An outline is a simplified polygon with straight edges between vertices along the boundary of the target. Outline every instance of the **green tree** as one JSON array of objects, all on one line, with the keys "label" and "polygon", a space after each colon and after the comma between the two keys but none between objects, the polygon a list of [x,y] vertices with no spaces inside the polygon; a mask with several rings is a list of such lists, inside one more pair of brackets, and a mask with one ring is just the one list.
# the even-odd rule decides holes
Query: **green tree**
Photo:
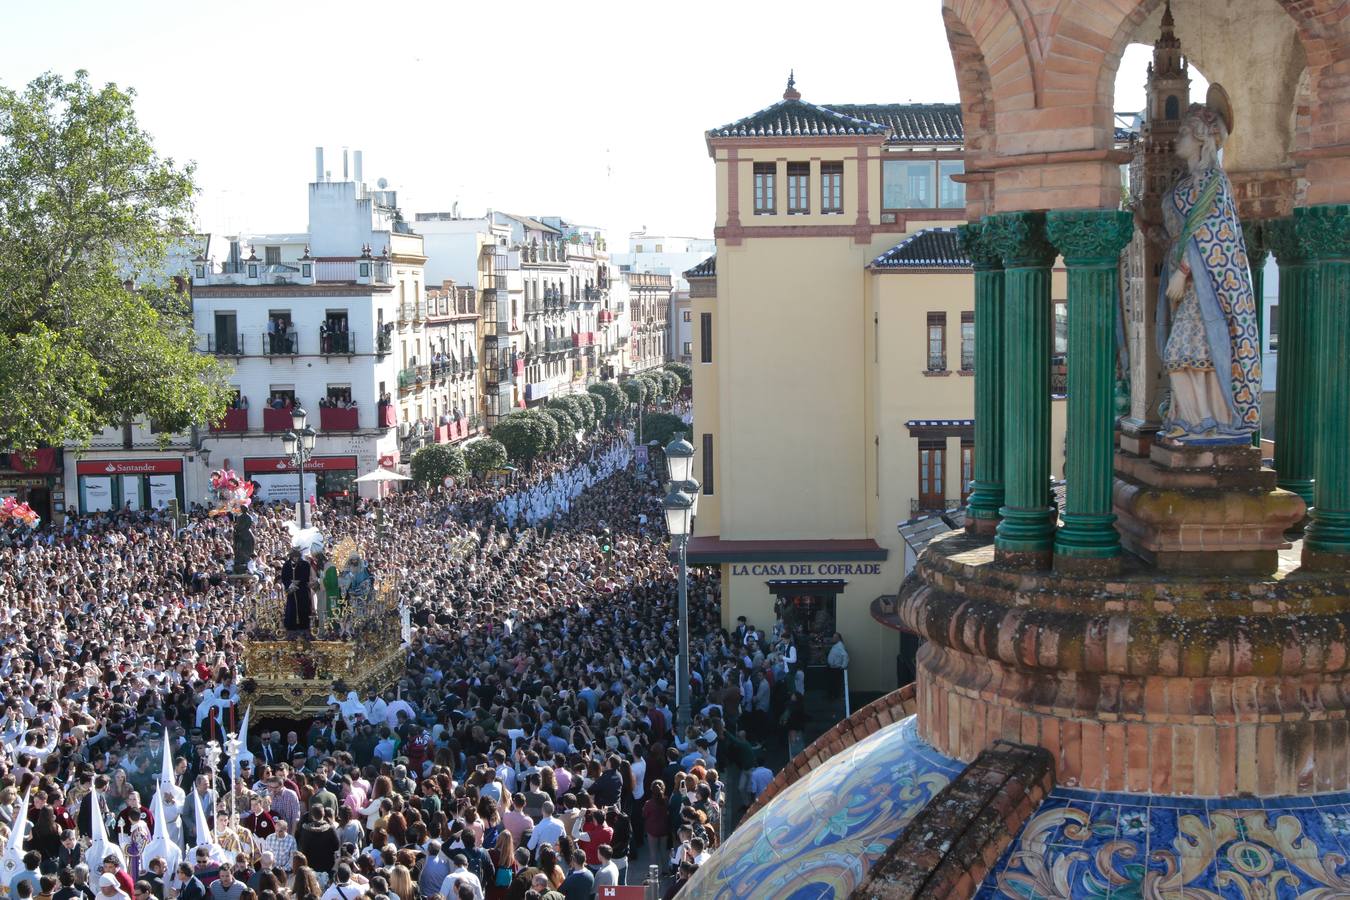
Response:
[{"label": "green tree", "polygon": [[690,365],[677,361],[667,363],[664,367],[665,371],[673,373],[678,376],[681,382],[682,386],[687,388],[692,387],[692,371]]},{"label": "green tree", "polygon": [[187,250],[191,244],[192,167],[160,156],[134,116],[133,93],[110,84],[96,89],[82,70],[70,81],[51,73],[40,75],[22,93],[0,86],[0,398],[0,447],[27,449],[41,443],[86,442],[98,429],[145,417],[167,433],[215,420],[223,413],[228,393],[227,370],[213,358],[196,353],[189,299],[167,261],[170,249]]},{"label": "green tree", "polygon": [[596,427],[600,421],[600,416],[597,409],[597,403],[603,408],[603,401],[599,400],[593,395],[587,392],[578,394],[569,395],[574,402],[579,406],[584,419],[584,428],[589,431]]},{"label": "green tree", "polygon": [[467,474],[468,470],[464,453],[460,448],[443,444],[429,444],[415,451],[411,459],[410,467],[413,480],[421,485],[440,486],[446,477],[459,478]]},{"label": "green tree", "polygon": [[663,369],[659,373],[665,382],[665,396],[667,400],[672,401],[677,398],[684,385],[684,383],[678,374],[667,369]]},{"label": "green tree", "polygon": [[568,410],[563,406],[546,406],[540,409],[541,414],[550,418],[554,421],[560,436],[573,434],[577,427]]},{"label": "green tree", "polygon": [[563,429],[559,428],[556,420],[551,417],[545,415],[542,408],[531,408],[511,414],[517,416],[531,418],[539,422],[545,428],[546,438],[545,451],[552,451],[562,446],[568,436]]},{"label": "green tree", "polygon": [[636,376],[621,383],[620,387],[631,404],[640,408],[646,404],[650,391],[650,383]]},{"label": "green tree", "polygon": [[541,417],[512,414],[500,419],[492,431],[492,437],[499,441],[510,460],[520,463],[528,463],[549,450],[551,446],[546,426],[540,421]]},{"label": "green tree", "polygon": [[605,421],[612,422],[621,417],[625,412],[629,403],[628,399],[621,388],[611,381],[597,383],[588,387],[587,392],[596,397],[604,399],[604,409],[603,416]]},{"label": "green tree", "polygon": [[463,450],[466,464],[473,473],[480,476],[491,470],[503,468],[507,461],[507,452],[501,441],[488,437],[476,440],[466,444]]},{"label": "green tree", "polygon": [[663,447],[671,441],[675,433],[684,433],[688,431],[688,427],[679,416],[663,412],[653,412],[642,417],[642,429],[643,441],[649,443],[653,440],[658,441]]}]

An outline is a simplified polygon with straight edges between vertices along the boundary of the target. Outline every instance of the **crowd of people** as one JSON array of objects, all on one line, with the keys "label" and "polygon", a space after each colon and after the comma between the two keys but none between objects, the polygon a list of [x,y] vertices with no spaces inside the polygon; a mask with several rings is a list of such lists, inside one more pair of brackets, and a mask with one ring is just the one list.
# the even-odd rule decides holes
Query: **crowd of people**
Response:
[{"label": "crowd of people", "polygon": [[[629,865],[642,853],[668,874],[671,897],[726,835],[729,794],[746,803],[773,777],[757,744],[801,704],[792,666],[784,664],[780,636],[722,630],[715,571],[693,569],[689,597],[694,711],[686,728],[675,728],[676,573],[668,557],[656,474],[632,469],[632,440],[616,431],[571,449],[504,484],[472,481],[432,493],[408,492],[353,510],[319,504],[317,524],[332,544],[351,536],[373,572],[395,575],[413,623],[405,678],[380,696],[342,698],[306,725],[255,728],[238,772],[211,761],[208,742],[238,728],[243,639],[260,603],[283,603],[280,573],[290,545],[289,508],[255,507],[258,581],[246,587],[227,577],[231,562],[230,521],[196,513],[177,523],[161,511],[96,514],[8,539],[1,549],[0,735],[7,751],[0,763],[0,835],[11,849],[10,897],[104,900],[297,900],[538,898],[584,900],[607,884],[641,883],[646,874]],[[164,770],[165,734],[173,757]]]}]

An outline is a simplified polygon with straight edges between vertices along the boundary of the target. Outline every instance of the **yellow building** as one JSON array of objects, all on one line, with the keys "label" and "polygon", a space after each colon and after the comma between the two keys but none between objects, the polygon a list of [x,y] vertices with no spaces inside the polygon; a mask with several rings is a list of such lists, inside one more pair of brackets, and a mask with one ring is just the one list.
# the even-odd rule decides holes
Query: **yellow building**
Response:
[{"label": "yellow building", "polygon": [[[741,615],[767,632],[775,621],[775,603],[788,602],[812,631],[812,663],[822,663],[835,627],[850,648],[852,689],[875,692],[895,687],[899,635],[873,615],[875,600],[894,591],[906,568],[905,545],[897,526],[915,516],[952,510],[962,502],[973,462],[973,276],[952,228],[965,217],[961,119],[958,104],[817,105],[803,101],[791,82],[780,103],[706,134],[717,182],[716,257],[685,273],[691,291],[696,467],[703,489],[689,562],[723,567],[723,621],[730,629]],[[1055,403],[1055,472],[1062,472],[1063,403]],[[1054,296],[1065,297],[1064,275],[1055,273]]]}]

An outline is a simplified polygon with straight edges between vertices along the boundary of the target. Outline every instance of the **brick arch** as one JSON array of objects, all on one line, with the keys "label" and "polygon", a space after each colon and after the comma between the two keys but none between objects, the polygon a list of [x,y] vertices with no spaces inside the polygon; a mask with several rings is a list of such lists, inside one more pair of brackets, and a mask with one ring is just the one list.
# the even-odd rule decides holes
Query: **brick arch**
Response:
[{"label": "brick arch", "polygon": [[991,82],[991,93],[1001,110],[1036,109],[1039,91],[1037,72],[1032,49],[1035,42],[1028,40],[1029,17],[1025,7],[1026,0],[943,0],[944,17],[948,23],[960,23],[964,32],[971,37],[983,56]]},{"label": "brick arch", "polygon": [[995,100],[989,71],[978,42],[948,4],[942,11],[955,68],[962,111],[965,155],[967,217],[975,219],[994,211],[991,179],[981,166],[982,161],[996,154]]},{"label": "brick arch", "polygon": [[[1290,113],[1295,116],[1289,149],[1294,158],[1308,161],[1309,203],[1344,202],[1350,199],[1350,153],[1338,149],[1350,144],[1350,63],[1350,16],[1346,15],[1346,0],[1270,0],[1294,19],[1295,33],[1307,59],[1307,89],[1305,95],[1301,83]],[[1111,20],[1116,24],[1097,83],[1098,113],[1103,123],[1110,123],[1115,79],[1122,54],[1142,24],[1165,0],[1139,0],[1126,12],[1116,11]],[[1103,0],[1088,0],[1077,7],[1099,16],[1117,8]],[[1306,113],[1299,119],[1299,106],[1306,104]]]}]

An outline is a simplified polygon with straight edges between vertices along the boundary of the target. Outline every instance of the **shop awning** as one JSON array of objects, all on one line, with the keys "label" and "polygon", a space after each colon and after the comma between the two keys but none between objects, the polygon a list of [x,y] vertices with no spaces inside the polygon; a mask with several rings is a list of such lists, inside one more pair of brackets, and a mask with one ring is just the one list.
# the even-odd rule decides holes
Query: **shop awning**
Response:
[{"label": "shop awning", "polygon": [[689,538],[687,557],[689,564],[702,565],[726,563],[851,561],[884,561],[888,556],[888,550],[872,539],[774,540],[725,540],[715,535]]},{"label": "shop awning", "polygon": [[771,579],[766,582],[771,592],[778,594],[801,595],[834,595],[842,592],[847,585],[847,581],[840,579]]}]

